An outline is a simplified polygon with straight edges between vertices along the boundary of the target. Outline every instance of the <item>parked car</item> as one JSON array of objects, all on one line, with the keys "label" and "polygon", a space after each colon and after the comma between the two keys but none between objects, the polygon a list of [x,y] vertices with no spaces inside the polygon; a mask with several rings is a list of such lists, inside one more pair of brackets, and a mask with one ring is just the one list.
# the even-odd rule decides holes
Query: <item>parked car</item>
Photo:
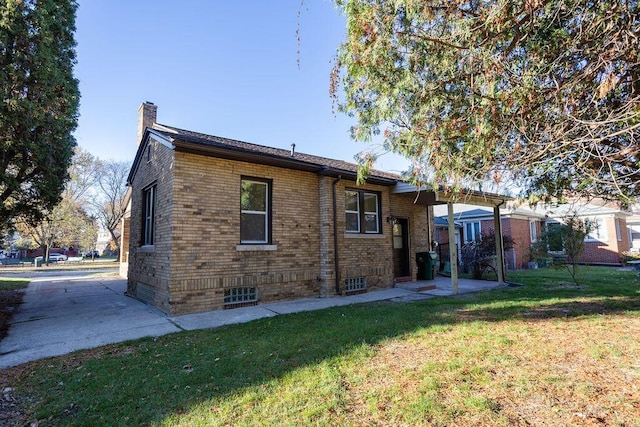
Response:
[{"label": "parked car", "polygon": [[49,259],[48,257],[49,262],[56,262],[61,261],[65,261],[69,258],[66,255],[57,253],[51,253],[53,254],[49,254]]},{"label": "parked car", "polygon": [[99,251],[95,250],[91,251],[90,251],[86,253],[85,253],[84,257],[87,258],[99,258],[100,256]]}]

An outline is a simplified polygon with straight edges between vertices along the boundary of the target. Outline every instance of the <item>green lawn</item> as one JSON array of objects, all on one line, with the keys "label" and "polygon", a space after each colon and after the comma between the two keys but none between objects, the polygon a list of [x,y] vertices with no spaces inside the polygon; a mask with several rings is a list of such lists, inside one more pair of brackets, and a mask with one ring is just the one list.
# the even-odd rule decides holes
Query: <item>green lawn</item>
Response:
[{"label": "green lawn", "polygon": [[31,280],[20,278],[14,278],[0,277],[0,291],[5,291],[21,289],[26,287]]},{"label": "green lawn", "polygon": [[122,426],[311,425],[640,425],[640,283],[635,273],[608,268],[583,267],[579,286],[573,284],[567,272],[547,269],[510,273],[509,279],[525,286],[409,303],[381,302],[282,316],[211,330],[179,333],[154,339],[144,339],[26,365],[7,371],[31,421],[39,420],[41,425]]},{"label": "green lawn", "polygon": [[101,257],[93,260],[89,259],[84,259],[80,262],[52,262],[48,264],[43,264],[39,267],[35,267],[33,264],[33,259],[26,258],[23,260],[26,264],[17,266],[6,266],[0,267],[0,276],[3,272],[7,273],[26,272],[26,271],[69,270],[107,269],[119,268],[119,264],[115,257]]}]

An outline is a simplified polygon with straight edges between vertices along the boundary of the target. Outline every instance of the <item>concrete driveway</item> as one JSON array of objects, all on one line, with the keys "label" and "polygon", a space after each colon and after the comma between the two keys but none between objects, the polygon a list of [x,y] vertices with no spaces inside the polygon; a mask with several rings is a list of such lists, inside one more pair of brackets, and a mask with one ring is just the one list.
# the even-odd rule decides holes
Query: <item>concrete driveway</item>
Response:
[{"label": "concrete driveway", "polygon": [[[2,275],[29,278],[31,281],[25,292],[23,302],[14,315],[7,336],[0,343],[0,368],[10,367],[31,361],[65,354],[75,351],[150,336],[159,336],[179,331],[218,327],[224,325],[247,322],[256,319],[304,311],[320,310],[331,307],[385,300],[407,302],[439,296],[453,296],[450,279],[439,277],[432,283],[437,285],[436,289],[420,291],[425,282],[411,282],[404,284],[403,288],[388,288],[350,296],[335,296],[327,298],[310,298],[262,304],[255,306],[169,317],[160,311],[135,299],[125,296],[126,281],[117,277],[114,269],[105,272],[87,271],[35,271]],[[504,286],[496,282],[461,280],[459,293],[475,292]]]},{"label": "concrete driveway", "polygon": [[0,343],[0,369],[35,360],[68,353],[80,349],[85,349],[147,336],[157,336],[181,330],[167,317],[156,309],[124,295],[127,282],[114,275],[89,271],[69,272],[60,271],[56,272],[37,272],[5,275],[15,277],[25,277],[31,280],[24,296],[23,302],[14,315],[8,334]]}]

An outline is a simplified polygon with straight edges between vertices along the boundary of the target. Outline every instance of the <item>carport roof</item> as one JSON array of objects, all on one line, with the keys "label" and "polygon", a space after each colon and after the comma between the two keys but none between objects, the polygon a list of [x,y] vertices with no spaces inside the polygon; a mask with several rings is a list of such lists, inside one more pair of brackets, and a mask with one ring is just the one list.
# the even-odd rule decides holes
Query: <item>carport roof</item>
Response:
[{"label": "carport roof", "polygon": [[421,204],[426,206],[439,205],[449,203],[462,203],[480,206],[491,207],[498,207],[509,201],[514,199],[509,196],[467,189],[463,189],[457,193],[450,191],[446,191],[443,186],[436,190],[429,190],[424,187],[420,188],[414,185],[404,182],[398,182],[393,188],[391,192],[394,194],[404,194],[413,196],[417,204]]}]

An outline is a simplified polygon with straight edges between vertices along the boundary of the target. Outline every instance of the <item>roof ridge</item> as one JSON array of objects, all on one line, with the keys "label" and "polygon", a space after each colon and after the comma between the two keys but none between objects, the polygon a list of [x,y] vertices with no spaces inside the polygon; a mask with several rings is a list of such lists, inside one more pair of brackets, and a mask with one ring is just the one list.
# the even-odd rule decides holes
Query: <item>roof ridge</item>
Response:
[{"label": "roof ridge", "polygon": [[159,125],[175,131],[178,133],[184,133],[188,134],[197,135],[205,138],[214,138],[222,140],[255,146],[265,148],[282,151],[286,153],[288,150],[250,142],[245,141],[216,135],[207,134],[200,132],[189,130],[167,125],[159,124]]}]

